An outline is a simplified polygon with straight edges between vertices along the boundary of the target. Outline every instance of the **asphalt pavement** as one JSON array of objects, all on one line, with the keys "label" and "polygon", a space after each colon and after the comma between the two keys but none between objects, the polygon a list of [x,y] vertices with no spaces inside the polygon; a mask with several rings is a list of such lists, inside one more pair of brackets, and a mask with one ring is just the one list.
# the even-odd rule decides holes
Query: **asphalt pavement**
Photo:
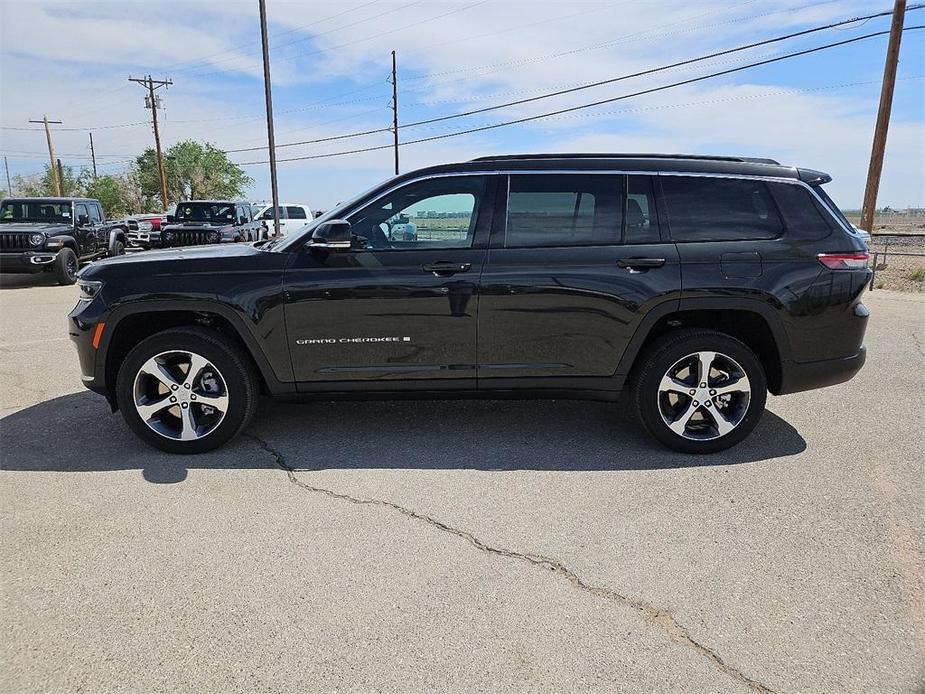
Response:
[{"label": "asphalt pavement", "polygon": [[0,287],[0,643],[0,688],[5,692],[305,692],[309,691],[900,692],[925,692],[925,297],[877,290],[864,299],[871,310],[868,364],[851,383],[769,401],[768,412],[749,440],[729,452],[709,457],[689,457],[658,448],[617,405],[571,401],[346,402],[287,405],[266,402],[245,436],[213,454],[186,458],[166,456],[141,444],[99,396],[83,391],[64,319],[78,291],[27,278],[3,278]]}]

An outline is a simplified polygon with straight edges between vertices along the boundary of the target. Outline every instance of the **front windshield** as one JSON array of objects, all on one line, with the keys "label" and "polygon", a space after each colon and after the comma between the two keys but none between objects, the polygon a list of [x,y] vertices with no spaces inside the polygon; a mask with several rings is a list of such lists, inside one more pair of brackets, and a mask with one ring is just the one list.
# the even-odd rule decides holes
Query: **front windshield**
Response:
[{"label": "front windshield", "polygon": [[71,223],[71,204],[67,203],[36,200],[25,200],[21,201],[9,200],[0,204],[0,223],[24,222]]},{"label": "front windshield", "polygon": [[235,222],[235,204],[189,202],[187,203],[179,203],[176,210],[175,219],[179,222],[189,222],[222,223]]}]

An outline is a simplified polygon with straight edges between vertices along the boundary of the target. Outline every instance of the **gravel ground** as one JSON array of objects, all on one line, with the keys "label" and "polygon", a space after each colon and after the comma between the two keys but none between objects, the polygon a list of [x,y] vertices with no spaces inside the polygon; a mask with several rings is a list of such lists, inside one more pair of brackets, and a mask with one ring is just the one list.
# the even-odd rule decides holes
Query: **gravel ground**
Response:
[{"label": "gravel ground", "polygon": [[925,297],[882,290],[871,293],[868,364],[854,380],[838,387],[769,400],[769,411],[749,441],[722,455],[696,459],[662,450],[641,435],[635,423],[613,405],[577,402],[351,402],[265,406],[245,436],[218,452],[191,458],[168,457],[141,445],[99,397],[81,390],[75,352],[64,336],[64,315],[76,301],[76,290],[5,280],[0,291],[0,622],[4,627],[0,688],[5,692],[589,691],[920,692],[925,688],[925,431],[921,425],[925,354]]}]

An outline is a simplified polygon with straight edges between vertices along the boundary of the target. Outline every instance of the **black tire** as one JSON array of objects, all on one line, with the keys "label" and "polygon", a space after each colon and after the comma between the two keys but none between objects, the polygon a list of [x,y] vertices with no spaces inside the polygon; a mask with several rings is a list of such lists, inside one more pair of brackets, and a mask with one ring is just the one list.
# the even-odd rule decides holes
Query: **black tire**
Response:
[{"label": "black tire", "polygon": [[[739,340],[718,331],[698,329],[673,331],[657,340],[641,355],[632,383],[632,402],[643,427],[656,439],[667,447],[684,453],[707,454],[725,450],[741,442],[754,429],[764,412],[767,395],[767,382],[763,366],[752,350]],[[664,376],[680,361],[697,352],[716,352],[737,362],[748,379],[750,391],[747,405],[741,405],[738,415],[742,418],[731,431],[715,438],[699,439],[686,437],[671,429],[662,414],[663,405],[660,385]],[[704,414],[696,415],[702,422],[717,421],[709,410],[701,410]],[[689,407],[691,403],[673,396],[681,408]],[[686,428],[684,433],[690,435]]]},{"label": "black tire", "polygon": [[111,256],[115,257],[116,256],[125,255],[125,246],[123,242],[119,240],[115,240],[113,244],[111,251]]},{"label": "black tire", "polygon": [[53,266],[53,272],[56,280],[59,285],[71,285],[75,284],[79,267],[79,262],[77,256],[71,248],[63,248],[58,254]]},{"label": "black tire", "polygon": [[[250,421],[256,410],[259,394],[258,379],[249,356],[232,341],[214,331],[204,328],[190,327],[166,330],[147,338],[134,347],[123,361],[118,374],[116,386],[117,401],[124,419],[133,432],[149,445],[166,452],[176,454],[198,454],[216,449],[235,437]],[[228,408],[221,422],[210,432],[198,439],[185,441],[167,437],[155,431],[144,422],[135,407],[135,378],[139,370],[151,357],[173,350],[194,352],[212,363],[221,374],[227,392]]]}]

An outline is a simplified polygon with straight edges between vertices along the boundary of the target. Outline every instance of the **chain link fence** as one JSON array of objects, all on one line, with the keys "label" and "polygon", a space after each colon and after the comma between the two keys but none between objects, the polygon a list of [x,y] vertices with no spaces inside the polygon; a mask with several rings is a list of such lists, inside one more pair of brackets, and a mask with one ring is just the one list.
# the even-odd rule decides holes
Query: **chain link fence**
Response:
[{"label": "chain link fence", "polygon": [[870,255],[869,266],[873,272],[869,290],[886,289],[910,292],[925,292],[925,235],[888,234],[875,234],[869,244]]}]

